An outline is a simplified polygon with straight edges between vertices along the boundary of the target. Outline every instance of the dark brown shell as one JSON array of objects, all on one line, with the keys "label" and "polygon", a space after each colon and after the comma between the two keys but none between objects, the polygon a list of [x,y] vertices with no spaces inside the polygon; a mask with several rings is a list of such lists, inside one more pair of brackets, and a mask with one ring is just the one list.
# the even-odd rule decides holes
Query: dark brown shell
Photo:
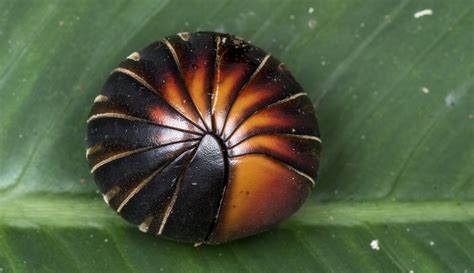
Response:
[{"label": "dark brown shell", "polygon": [[276,59],[262,50],[235,36],[210,32],[183,33],[165,38],[133,53],[114,70],[103,87],[102,94],[96,97],[88,121],[88,141],[87,158],[98,187],[106,202],[124,218],[144,231],[180,241],[199,243],[219,243],[251,235],[267,229],[290,216],[301,206],[309,194],[319,167],[320,137],[312,103],[288,70]]}]

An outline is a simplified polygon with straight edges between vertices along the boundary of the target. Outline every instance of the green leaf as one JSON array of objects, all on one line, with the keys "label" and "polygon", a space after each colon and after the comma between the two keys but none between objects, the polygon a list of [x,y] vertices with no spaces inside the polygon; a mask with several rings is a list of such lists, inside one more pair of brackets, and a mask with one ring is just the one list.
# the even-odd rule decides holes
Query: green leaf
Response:
[{"label": "green leaf", "polygon": [[[0,6],[0,272],[342,272],[474,272],[474,2],[470,0],[400,1],[396,0],[316,1],[151,1],[25,1],[3,0]],[[297,214],[272,231],[223,245],[195,247],[155,238],[127,224],[103,203],[89,174],[85,158],[85,121],[93,99],[111,70],[128,54],[164,36],[178,32],[206,30],[234,33],[269,51],[287,64],[313,100],[319,117],[323,143],[322,169],[312,196]],[[434,14],[415,18],[414,13],[430,8]]]}]

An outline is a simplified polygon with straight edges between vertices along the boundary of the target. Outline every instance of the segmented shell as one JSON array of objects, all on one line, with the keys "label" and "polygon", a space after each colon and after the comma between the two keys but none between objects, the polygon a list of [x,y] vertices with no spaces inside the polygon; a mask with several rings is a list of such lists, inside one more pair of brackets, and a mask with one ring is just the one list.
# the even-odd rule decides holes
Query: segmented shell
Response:
[{"label": "segmented shell", "polygon": [[208,32],[183,33],[165,38],[133,53],[114,70],[103,87],[102,93],[96,97],[88,121],[87,156],[93,176],[106,202],[124,218],[144,231],[180,241],[199,243],[219,243],[254,234],[267,229],[287,218],[299,208],[309,194],[319,167],[320,139],[317,122],[311,101],[283,64],[269,54],[241,39],[232,35]]}]

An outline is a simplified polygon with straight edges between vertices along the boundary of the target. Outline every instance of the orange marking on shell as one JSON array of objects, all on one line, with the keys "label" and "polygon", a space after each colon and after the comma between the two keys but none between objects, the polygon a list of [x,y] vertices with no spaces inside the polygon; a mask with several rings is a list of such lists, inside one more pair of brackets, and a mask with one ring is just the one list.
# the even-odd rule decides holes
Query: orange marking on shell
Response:
[{"label": "orange marking on shell", "polygon": [[164,81],[159,89],[161,93],[165,100],[177,110],[188,118],[193,122],[201,126],[203,126],[202,122],[193,107],[192,101],[185,95],[185,91],[181,85],[178,82],[176,75],[172,75],[171,73],[164,74]]},{"label": "orange marking on shell", "polygon": [[196,65],[196,69],[189,69],[185,75],[185,79],[190,95],[194,102],[200,114],[208,125],[212,124],[211,123],[210,112],[210,96],[212,85],[208,80],[208,74],[210,73],[209,68],[206,64],[206,60],[200,59]]},{"label": "orange marking on shell", "polygon": [[219,86],[214,86],[214,90],[218,90],[215,95],[217,100],[215,104],[214,113],[217,127],[220,131],[224,123],[227,113],[230,108],[230,104],[232,99],[233,93],[239,91],[236,90],[236,86],[248,72],[241,66],[236,66],[230,71],[226,73],[221,73],[220,77],[219,82],[215,83]]},{"label": "orange marking on shell", "polygon": [[261,128],[284,127],[293,127],[295,118],[293,117],[289,117],[280,112],[273,109],[264,110],[252,116],[246,120],[244,122],[236,131],[232,136],[230,140],[230,145],[234,145],[236,141],[238,141],[244,138],[248,135],[252,133],[252,131],[256,131]]},{"label": "orange marking on shell", "polygon": [[251,153],[264,153],[286,162],[293,167],[302,171],[304,171],[310,176],[315,176],[319,164],[307,164],[312,160],[319,159],[319,143],[314,139],[309,139],[301,138],[297,135],[293,136],[287,135],[275,135],[258,135],[250,138],[237,145],[229,151],[229,155],[233,156]]},{"label": "orange marking on shell", "polygon": [[214,232],[211,236],[210,241],[227,241],[251,235],[267,229],[285,219],[297,210],[302,204],[310,192],[307,179],[301,176],[275,161],[260,155],[247,155],[230,160],[230,164],[229,183],[223,204],[222,210]]},{"label": "orange marking on shell", "polygon": [[195,131],[195,127],[190,123],[184,120],[181,116],[177,114],[173,114],[166,110],[165,110],[158,106],[149,109],[149,113],[150,119],[154,122],[158,124],[190,131]]},{"label": "orange marking on shell", "polygon": [[298,93],[291,96],[273,103],[254,112],[242,122],[238,124],[236,128],[230,133],[226,132],[223,136],[228,145],[232,146],[244,139],[257,134],[274,133],[291,133],[311,135],[315,134],[316,122],[310,101],[304,93]]},{"label": "orange marking on shell", "polygon": [[274,94],[271,90],[261,89],[255,89],[249,86],[243,90],[236,100],[231,109],[228,116],[228,120],[225,128],[224,133],[226,135],[230,134],[233,129],[235,129],[236,125],[241,122],[245,115],[251,114],[252,108],[258,105],[260,101],[265,100],[274,95]]}]

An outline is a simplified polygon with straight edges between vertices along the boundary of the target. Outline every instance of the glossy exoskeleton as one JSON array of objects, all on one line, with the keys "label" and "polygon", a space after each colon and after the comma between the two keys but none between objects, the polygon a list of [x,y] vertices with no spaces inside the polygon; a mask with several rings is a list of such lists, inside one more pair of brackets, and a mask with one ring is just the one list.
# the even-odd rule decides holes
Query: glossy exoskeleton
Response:
[{"label": "glossy exoskeleton", "polygon": [[139,226],[140,230],[184,242],[215,244],[251,235],[267,229],[287,218],[297,210],[309,195],[318,171],[321,143],[317,122],[311,101],[291,74],[276,58],[236,36],[210,32],[178,33],[153,43],[127,57],[111,74],[103,87],[101,94],[96,97],[88,119],[87,156],[93,176],[105,201],[125,219]]}]

